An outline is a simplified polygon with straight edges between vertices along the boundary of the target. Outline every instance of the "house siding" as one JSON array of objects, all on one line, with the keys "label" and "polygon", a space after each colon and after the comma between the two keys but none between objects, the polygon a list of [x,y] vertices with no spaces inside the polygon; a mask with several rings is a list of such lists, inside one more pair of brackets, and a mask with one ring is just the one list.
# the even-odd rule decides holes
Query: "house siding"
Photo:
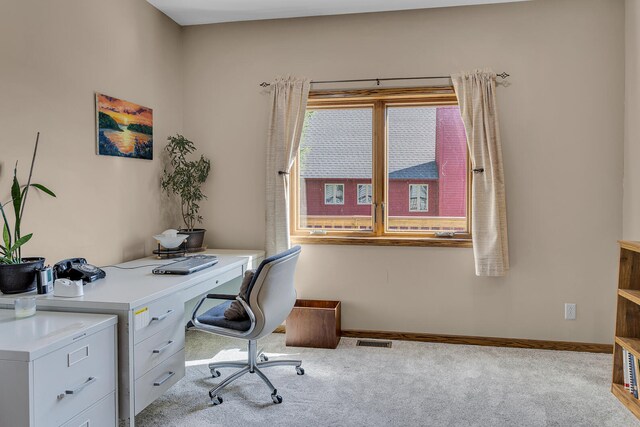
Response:
[{"label": "house siding", "polygon": [[[306,215],[342,216],[359,215],[371,215],[371,205],[357,205],[357,184],[370,184],[371,180],[361,179],[308,179],[302,180],[307,208]],[[396,216],[437,216],[439,211],[439,199],[438,195],[439,185],[437,180],[417,180],[390,180],[389,197],[389,215]],[[428,212],[409,212],[409,184],[428,184]],[[338,205],[324,204],[324,188],[325,184],[344,184],[344,204]]]},{"label": "house siding", "polygon": [[[438,196],[439,190],[438,180],[424,180],[414,179],[412,180],[395,180],[390,182],[389,187],[389,197],[388,214],[391,216],[414,216],[418,217],[433,216],[439,216],[439,200]],[[428,212],[411,212],[409,209],[409,188],[410,184],[428,184]]]},{"label": "house siding", "polygon": [[[371,205],[357,205],[357,184],[370,184],[372,181],[365,179],[347,179],[341,178],[329,179],[325,178],[321,179],[306,179],[302,180],[301,184],[305,186],[305,192],[307,203],[307,215],[323,215],[330,216],[343,215],[347,216],[352,215],[371,215]],[[338,205],[324,204],[324,184],[344,184],[344,204]]]},{"label": "house siding", "polygon": [[440,216],[447,217],[466,217],[467,165],[467,153],[465,129],[459,113],[459,107],[438,107],[436,115],[436,159],[439,175],[439,194],[438,192]]}]

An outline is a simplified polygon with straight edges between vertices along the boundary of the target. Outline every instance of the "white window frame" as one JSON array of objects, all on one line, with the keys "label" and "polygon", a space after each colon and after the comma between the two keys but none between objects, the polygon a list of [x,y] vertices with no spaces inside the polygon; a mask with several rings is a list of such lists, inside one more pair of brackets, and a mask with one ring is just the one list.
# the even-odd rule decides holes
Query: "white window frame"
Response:
[{"label": "white window frame", "polygon": [[[409,212],[429,212],[429,184],[409,184]],[[416,206],[417,204],[417,209],[411,209],[412,189],[414,187],[425,187],[426,191],[425,200],[425,209],[420,209],[420,191],[419,189],[416,197],[417,201]]]},{"label": "white window frame", "polygon": [[[327,205],[344,205],[345,199],[345,192],[344,183],[325,183],[324,186],[324,204]],[[328,186],[334,186],[334,202],[332,203],[328,203],[327,200],[327,190]],[[336,198],[335,194],[337,194],[337,190],[338,186],[342,186],[342,195],[343,195],[341,203],[335,202]]]},{"label": "white window frame", "polygon": [[[372,185],[370,182],[369,184],[363,183],[358,183],[356,189],[356,197],[357,205],[371,205],[373,200]],[[368,198],[370,201],[367,203],[361,203],[360,200],[360,187],[362,186],[368,186],[368,191],[365,192],[365,198],[369,197]]]}]

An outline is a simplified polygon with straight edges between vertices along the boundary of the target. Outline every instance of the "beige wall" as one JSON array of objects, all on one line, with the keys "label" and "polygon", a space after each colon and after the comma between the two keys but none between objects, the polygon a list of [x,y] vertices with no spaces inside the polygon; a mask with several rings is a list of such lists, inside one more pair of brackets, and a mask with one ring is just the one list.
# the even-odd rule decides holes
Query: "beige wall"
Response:
[{"label": "beige wall", "polygon": [[[305,246],[297,274],[300,297],[343,300],[343,328],[425,332],[597,342],[612,342],[617,241],[622,232],[623,128],[626,132],[625,158],[637,157],[637,80],[637,23],[640,18],[637,4],[628,0],[627,63],[627,123],[624,127],[624,6],[621,0],[541,0],[516,4],[201,26],[182,29],[142,0],[42,2],[3,2],[0,17],[0,196],[5,201],[13,161],[19,160],[24,181],[35,131],[43,132],[35,179],[58,191],[58,199],[31,197],[24,227],[36,234],[25,254],[46,256],[51,262],[67,256],[83,256],[100,265],[148,254],[154,242],[148,237],[172,223],[164,218],[158,182],[162,164],[157,159],[167,135],[184,130],[213,161],[213,171],[205,190],[210,197],[203,209],[210,247],[264,247],[264,160],[269,97],[256,85],[283,73],[326,79],[444,74],[484,66],[511,72],[510,86],[499,89],[509,217],[512,272],[504,279],[477,278],[473,274],[473,257],[470,249]],[[95,156],[94,90],[154,108],[155,160],[151,162]],[[634,197],[634,171],[628,165],[625,186],[625,237],[639,238],[640,197]],[[578,321],[563,321],[563,302],[578,303]]]},{"label": "beige wall", "polygon": [[625,42],[626,52],[625,57],[626,61],[625,80],[625,122],[624,155],[624,193],[623,216],[623,238],[630,240],[640,240],[640,168],[638,168],[638,160],[640,156],[640,33],[640,2],[636,0],[626,0],[625,24],[626,32]]},{"label": "beige wall", "polygon": [[[210,197],[203,209],[211,247],[264,247],[264,161],[269,98],[256,84],[284,73],[324,80],[329,79],[443,74],[486,66],[511,73],[509,86],[498,89],[506,176],[512,270],[507,278],[491,279],[474,277],[472,250],[453,248],[402,248],[305,245],[296,281],[300,297],[342,299],[344,329],[388,330],[596,342],[612,342],[616,283],[616,242],[622,232],[622,206],[624,51],[624,3],[620,0],[539,0],[530,2],[502,5],[198,26],[184,29],[185,73],[184,131],[213,159],[213,172],[205,190]],[[578,303],[578,320],[563,321],[564,302]]]},{"label": "beige wall", "polygon": [[[10,177],[14,160],[20,161],[20,178],[26,182],[31,152],[37,130],[42,134],[34,179],[49,186],[59,195],[57,199],[45,198],[34,193],[30,195],[23,230],[35,232],[34,238],[25,249],[25,255],[45,255],[50,263],[69,256],[82,256],[97,264],[117,262],[149,253],[153,244],[152,235],[163,229],[159,185],[161,162],[157,159],[168,135],[182,130],[182,74],[181,28],[143,0],[71,0],[67,1],[1,0],[0,13],[0,200],[8,200]],[[95,90],[154,108],[154,161],[97,156],[95,152]]]}]

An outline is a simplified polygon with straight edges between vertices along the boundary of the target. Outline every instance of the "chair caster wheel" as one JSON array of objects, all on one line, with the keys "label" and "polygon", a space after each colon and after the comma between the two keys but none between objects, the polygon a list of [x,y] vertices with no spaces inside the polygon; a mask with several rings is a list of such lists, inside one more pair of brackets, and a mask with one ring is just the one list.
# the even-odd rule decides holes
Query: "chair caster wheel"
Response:
[{"label": "chair caster wheel", "polygon": [[213,395],[215,396],[211,396],[211,404],[214,406],[216,406],[222,403],[223,403],[223,398],[217,395]]},{"label": "chair caster wheel", "polygon": [[283,400],[281,396],[277,394],[277,390],[272,394],[271,395],[272,399],[274,403],[274,404],[278,404],[282,403]]},{"label": "chair caster wheel", "polygon": [[216,378],[221,376],[221,374],[217,369],[213,369],[212,368],[211,373],[212,378]]},{"label": "chair caster wheel", "polygon": [[263,362],[265,362],[269,360],[269,358],[263,353],[261,354],[260,355],[260,360]]},{"label": "chair caster wheel", "polygon": [[304,375],[305,371],[302,367],[299,366],[297,367],[296,368],[297,375]]}]

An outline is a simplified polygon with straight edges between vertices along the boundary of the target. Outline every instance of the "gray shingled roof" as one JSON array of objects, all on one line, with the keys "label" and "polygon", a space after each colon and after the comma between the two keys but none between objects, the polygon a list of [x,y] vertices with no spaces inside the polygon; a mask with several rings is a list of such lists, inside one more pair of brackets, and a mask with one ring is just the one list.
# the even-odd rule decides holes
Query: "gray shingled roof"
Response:
[{"label": "gray shingled roof", "polygon": [[[314,110],[307,118],[301,142],[301,177],[306,178],[371,178],[372,164],[372,125],[371,110],[358,108],[335,110]],[[390,179],[438,179],[438,173],[435,162],[436,107],[398,107],[388,109],[389,157]]]}]

